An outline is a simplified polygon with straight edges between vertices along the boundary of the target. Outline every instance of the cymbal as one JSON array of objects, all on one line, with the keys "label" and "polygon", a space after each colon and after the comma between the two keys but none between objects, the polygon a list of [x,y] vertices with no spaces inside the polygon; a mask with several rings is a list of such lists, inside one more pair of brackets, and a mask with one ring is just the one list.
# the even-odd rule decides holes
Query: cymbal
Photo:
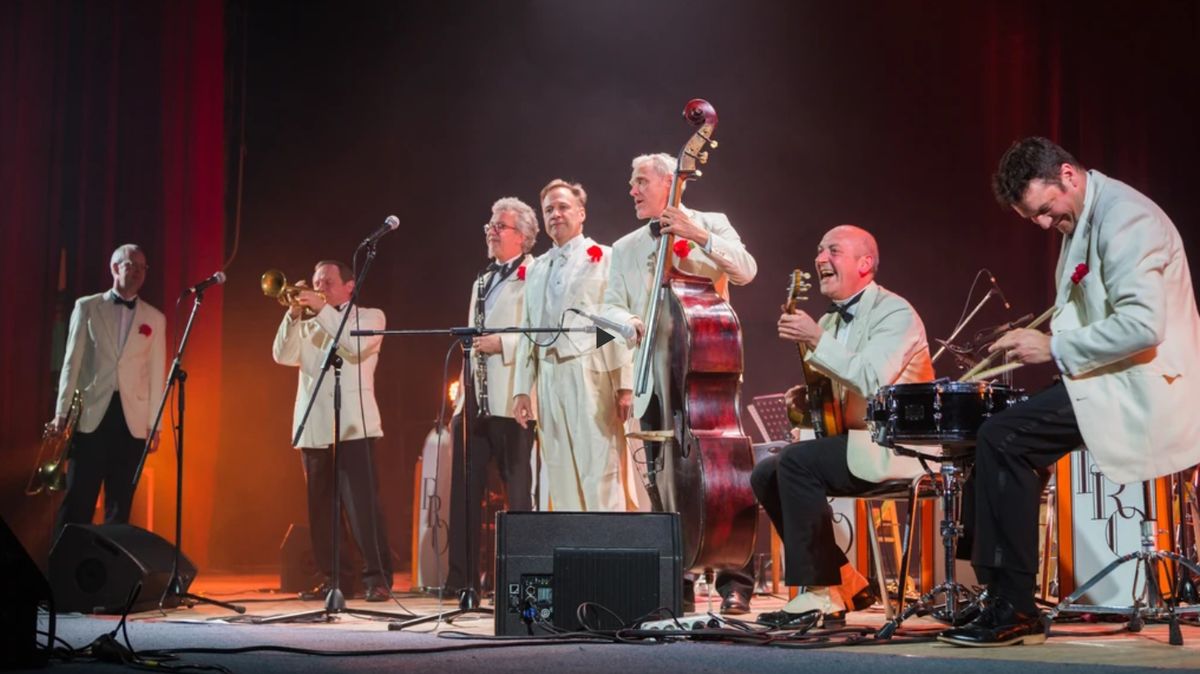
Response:
[{"label": "cymbal", "polygon": [[631,432],[626,434],[627,438],[653,442],[662,442],[674,440],[675,434],[673,430],[647,430],[643,431]]}]

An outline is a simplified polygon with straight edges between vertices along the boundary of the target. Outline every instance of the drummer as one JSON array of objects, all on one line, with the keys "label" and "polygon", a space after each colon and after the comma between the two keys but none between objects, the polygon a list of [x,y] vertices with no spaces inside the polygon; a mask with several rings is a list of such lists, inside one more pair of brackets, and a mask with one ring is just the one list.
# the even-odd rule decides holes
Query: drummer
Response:
[{"label": "drummer", "polygon": [[915,310],[905,299],[875,283],[880,259],[877,243],[868,231],[853,225],[840,225],[827,232],[818,245],[815,266],[821,294],[833,303],[818,320],[803,311],[779,316],[779,337],[803,346],[809,366],[829,377],[844,419],[855,426],[846,434],[794,443],[756,465],[751,480],[757,499],[764,507],[784,544],[786,583],[807,588],[778,611],[759,615],[759,622],[785,628],[842,618],[847,610],[865,610],[874,600],[868,581],[853,567],[835,541],[827,496],[852,496],[872,490],[884,481],[916,477],[922,470],[916,459],[898,456],[872,442],[864,426],[866,399],[884,385],[932,381],[933,371],[924,326]]}]

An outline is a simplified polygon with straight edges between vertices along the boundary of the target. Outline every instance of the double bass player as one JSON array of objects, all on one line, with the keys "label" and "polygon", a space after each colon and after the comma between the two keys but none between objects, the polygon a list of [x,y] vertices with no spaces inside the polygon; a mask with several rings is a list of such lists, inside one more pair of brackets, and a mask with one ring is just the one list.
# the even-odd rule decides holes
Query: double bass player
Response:
[{"label": "double bass player", "polygon": [[[664,153],[642,155],[633,159],[629,191],[638,220],[646,222],[615,242],[605,297],[605,315],[611,320],[634,327],[639,343],[646,332],[647,299],[652,287],[659,237],[673,234],[676,238],[671,254],[673,266],[681,272],[711,280],[716,291],[727,301],[729,284],[745,285],[754,280],[758,266],[725,214],[699,211],[667,203],[678,163],[676,159]],[[638,349],[651,349],[651,397],[639,415],[642,429],[671,428],[674,403],[670,394],[672,326],[669,312],[659,312],[653,343],[640,343]],[[716,585],[722,596],[721,612],[728,614],[748,613],[753,581],[744,571],[720,570]],[[628,375],[622,379],[618,397],[622,410],[634,407],[633,372],[627,369]],[[685,581],[684,604],[695,603],[690,579]],[[654,455],[659,448],[650,446],[648,456]]]}]

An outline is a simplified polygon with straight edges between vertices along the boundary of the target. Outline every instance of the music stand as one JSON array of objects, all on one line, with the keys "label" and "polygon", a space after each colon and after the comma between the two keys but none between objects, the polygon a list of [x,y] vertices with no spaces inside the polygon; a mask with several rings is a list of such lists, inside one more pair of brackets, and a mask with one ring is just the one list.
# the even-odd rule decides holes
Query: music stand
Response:
[{"label": "music stand", "polygon": [[178,382],[176,436],[176,489],[175,534],[171,575],[159,600],[158,606],[160,611],[168,607],[172,608],[182,604],[190,607],[199,602],[215,605],[244,615],[246,609],[242,606],[212,599],[185,591],[185,584],[179,575],[182,534],[182,491],[184,456],[185,385],[187,374],[182,367],[182,360],[199,308],[203,301],[204,289],[196,289],[191,312],[175,354],[160,403],[132,481],[133,490],[137,486],[147,458],[159,429],[163,415],[173,387]]},{"label": "music stand", "polygon": [[[1200,566],[1176,552],[1158,550],[1156,540],[1156,513],[1151,488],[1151,480],[1142,483],[1144,505],[1141,526],[1141,544],[1140,549],[1117,558],[1078,588],[1049,612],[1048,618],[1051,622],[1061,613],[1100,613],[1128,615],[1127,629],[1131,632],[1140,632],[1147,618],[1161,620],[1165,618],[1169,624],[1169,644],[1182,646],[1183,640],[1179,622],[1179,614],[1200,614],[1200,606],[1180,607],[1178,597],[1171,600],[1164,598],[1160,588],[1159,563],[1169,560],[1176,562],[1196,574],[1200,574]],[[1145,575],[1145,589],[1143,595],[1135,598],[1132,607],[1113,607],[1075,604],[1084,594],[1106,576],[1130,560],[1134,562]]]}]

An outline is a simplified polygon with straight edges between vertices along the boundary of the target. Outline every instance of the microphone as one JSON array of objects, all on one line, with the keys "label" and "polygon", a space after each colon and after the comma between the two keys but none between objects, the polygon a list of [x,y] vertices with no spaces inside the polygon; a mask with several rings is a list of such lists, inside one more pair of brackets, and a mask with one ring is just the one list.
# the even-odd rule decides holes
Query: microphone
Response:
[{"label": "microphone", "polygon": [[223,284],[226,280],[226,274],[222,271],[217,271],[212,275],[193,286],[186,289],[184,294],[193,294],[202,292],[210,286]]},{"label": "microphone", "polygon": [[394,215],[389,215],[381,225],[368,237],[363,241],[362,245],[373,245],[381,238],[388,233],[397,229],[400,223],[398,217]]},{"label": "microphone", "polygon": [[993,288],[999,296],[1006,310],[1011,310],[1011,305],[1007,300],[996,279],[989,271],[988,273],[990,282]]},{"label": "microphone", "polygon": [[636,339],[636,328],[631,325],[618,323],[604,317],[579,310],[575,310],[581,315],[593,322],[597,327],[617,334],[624,338],[627,342]]}]

